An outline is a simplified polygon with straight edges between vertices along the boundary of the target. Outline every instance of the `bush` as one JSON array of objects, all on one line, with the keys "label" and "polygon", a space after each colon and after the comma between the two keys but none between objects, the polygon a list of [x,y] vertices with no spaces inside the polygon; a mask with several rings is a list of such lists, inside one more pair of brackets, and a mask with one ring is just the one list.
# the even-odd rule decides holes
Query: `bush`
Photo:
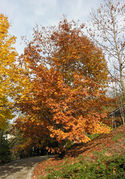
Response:
[{"label": "bush", "polygon": [[10,161],[11,159],[11,154],[8,141],[6,140],[4,139],[6,138],[2,138],[0,149],[0,163],[6,163]]},{"label": "bush", "polygon": [[[101,159],[94,163],[87,162],[82,158],[80,161],[73,164],[63,165],[61,169],[59,170],[53,170],[46,178],[50,179],[55,178],[68,178],[66,179],[70,178],[74,179],[78,178],[87,179],[103,179],[107,178],[114,179],[125,179],[125,155],[123,155],[121,156],[109,158]],[[41,179],[43,178],[42,176]]]}]

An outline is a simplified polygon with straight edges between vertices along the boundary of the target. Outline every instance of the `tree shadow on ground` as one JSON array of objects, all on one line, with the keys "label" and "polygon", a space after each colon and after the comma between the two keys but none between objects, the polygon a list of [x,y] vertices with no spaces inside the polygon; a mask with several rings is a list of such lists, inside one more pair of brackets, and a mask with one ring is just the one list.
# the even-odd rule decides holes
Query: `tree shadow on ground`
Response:
[{"label": "tree shadow on ground", "polygon": [[9,176],[22,171],[25,170],[25,173],[29,173],[28,172],[35,164],[40,162],[44,160],[46,160],[52,156],[36,156],[38,157],[33,157],[19,160],[13,161],[7,164],[0,166],[0,179],[5,179]]}]

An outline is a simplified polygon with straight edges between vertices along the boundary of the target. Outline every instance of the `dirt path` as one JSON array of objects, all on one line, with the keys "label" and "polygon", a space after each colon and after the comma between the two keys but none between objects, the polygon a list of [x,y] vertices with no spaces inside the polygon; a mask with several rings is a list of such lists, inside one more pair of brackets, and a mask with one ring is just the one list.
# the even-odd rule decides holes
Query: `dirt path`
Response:
[{"label": "dirt path", "polygon": [[55,157],[53,156],[36,156],[38,157],[34,157],[18,160],[14,161],[2,166],[0,166],[0,179],[31,179],[31,177],[32,171],[35,165],[39,162],[47,159],[51,157]]}]

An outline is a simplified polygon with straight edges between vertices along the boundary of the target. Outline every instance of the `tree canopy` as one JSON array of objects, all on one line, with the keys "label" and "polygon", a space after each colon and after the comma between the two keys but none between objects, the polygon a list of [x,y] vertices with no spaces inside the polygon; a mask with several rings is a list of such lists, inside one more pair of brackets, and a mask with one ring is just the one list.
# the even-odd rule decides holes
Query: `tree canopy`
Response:
[{"label": "tree canopy", "polygon": [[17,126],[24,135],[26,137],[40,145],[43,142],[44,138],[51,138],[61,144],[69,140],[73,142],[86,142],[90,140],[87,134],[90,133],[100,133],[109,132],[110,128],[101,123],[101,119],[105,117],[105,113],[101,113],[102,104],[107,101],[105,94],[105,88],[107,84],[107,65],[101,50],[94,45],[84,34],[82,30],[84,25],[77,26],[79,25],[74,22],[68,22],[66,18],[59,22],[58,27],[42,28],[40,31],[37,27],[34,31],[33,40],[30,42],[25,49],[20,59],[21,64],[27,71],[24,76],[27,80],[29,77],[30,87],[22,92],[21,96],[16,100],[18,101],[17,105],[24,114],[24,117],[17,119]]},{"label": "tree canopy", "polygon": [[17,54],[13,46],[15,43],[16,38],[14,36],[10,36],[8,32],[9,26],[8,18],[6,17],[2,14],[0,14],[0,129],[4,129],[6,125],[6,120],[10,119],[13,117],[10,109],[12,105],[12,104],[8,99],[8,97],[13,95],[14,93],[13,88],[14,90],[14,83],[16,80],[14,75],[15,69],[15,63]]}]

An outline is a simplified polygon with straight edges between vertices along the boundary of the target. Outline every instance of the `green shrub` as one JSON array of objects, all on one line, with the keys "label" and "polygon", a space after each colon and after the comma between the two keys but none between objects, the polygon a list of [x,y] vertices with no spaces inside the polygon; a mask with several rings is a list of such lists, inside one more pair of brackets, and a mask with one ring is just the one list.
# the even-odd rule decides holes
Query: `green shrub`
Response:
[{"label": "green shrub", "polygon": [[9,148],[9,144],[8,141],[3,138],[2,139],[0,147],[0,163],[6,163],[10,161],[11,159],[11,153]]},{"label": "green shrub", "polygon": [[[50,179],[57,178],[66,179],[70,178],[75,179],[112,179],[125,179],[125,155],[122,155],[122,156],[115,157],[117,156],[111,157],[103,158],[103,160],[101,159],[96,162],[92,163],[86,161],[81,158],[81,160],[80,161],[73,164],[64,164],[60,170],[58,171],[54,170],[46,177],[44,178]],[[41,177],[41,179],[43,178],[45,177]]]},{"label": "green shrub", "polygon": [[87,134],[88,137],[92,140],[100,135],[98,134]]}]

